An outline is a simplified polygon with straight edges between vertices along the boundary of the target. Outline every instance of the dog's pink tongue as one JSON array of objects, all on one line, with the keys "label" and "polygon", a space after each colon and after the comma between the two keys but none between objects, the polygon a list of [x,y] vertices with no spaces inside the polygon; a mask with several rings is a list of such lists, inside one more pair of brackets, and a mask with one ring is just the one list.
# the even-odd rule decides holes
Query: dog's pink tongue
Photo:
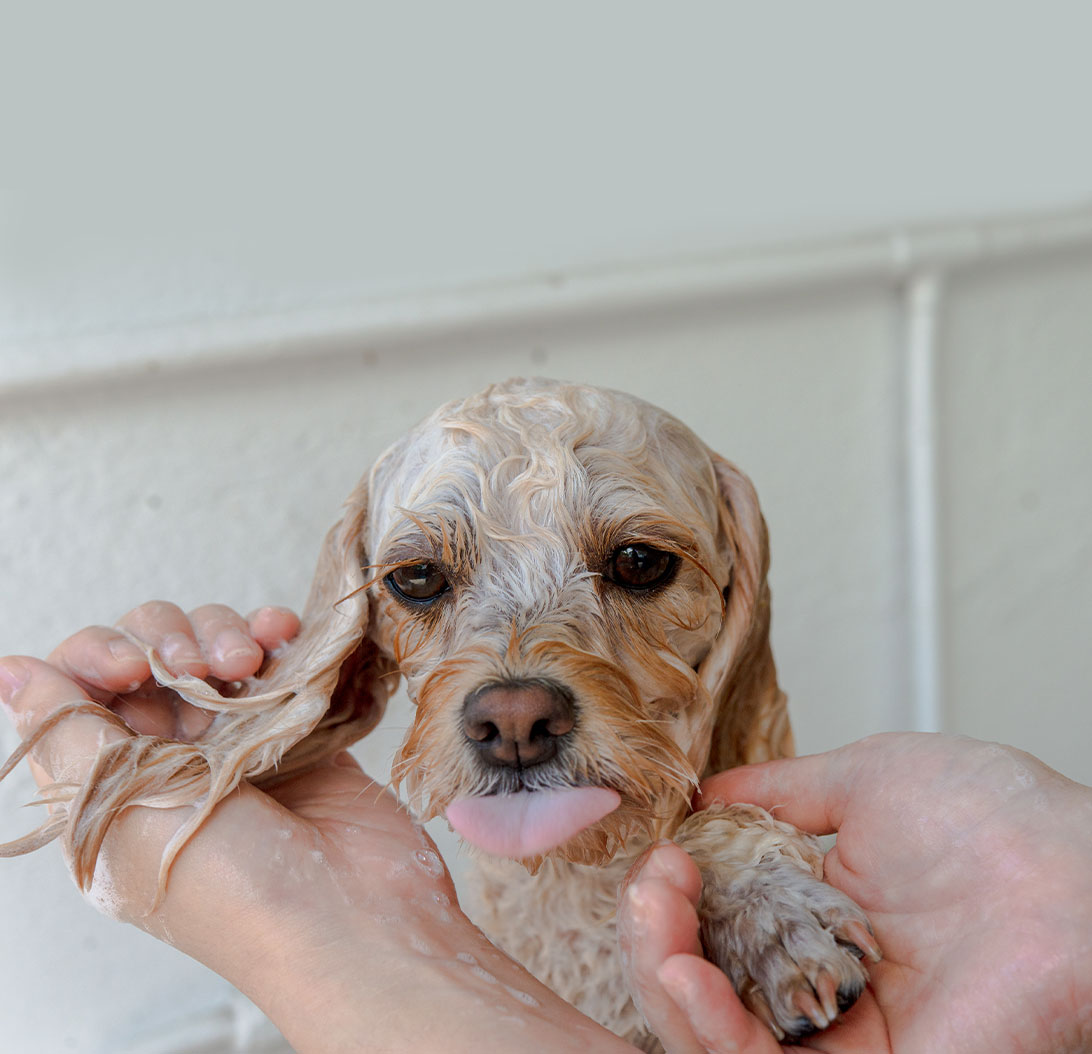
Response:
[{"label": "dog's pink tongue", "polygon": [[514,858],[523,858],[540,854],[568,840],[618,807],[621,798],[615,790],[599,787],[578,787],[459,799],[447,808],[446,817],[455,831],[472,844],[492,854]]}]

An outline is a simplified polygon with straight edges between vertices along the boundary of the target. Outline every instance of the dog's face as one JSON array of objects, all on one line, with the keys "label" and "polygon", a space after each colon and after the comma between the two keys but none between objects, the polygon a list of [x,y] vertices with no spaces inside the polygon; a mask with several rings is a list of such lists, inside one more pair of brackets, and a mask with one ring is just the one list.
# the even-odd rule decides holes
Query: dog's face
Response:
[{"label": "dog's face", "polygon": [[367,585],[370,639],[403,673],[417,714],[393,768],[423,818],[445,812],[456,802],[514,802],[529,791],[552,803],[555,790],[608,787],[620,805],[587,825],[581,794],[558,795],[558,801],[578,800],[573,814],[510,851],[532,865],[546,852],[582,862],[602,862],[633,834],[654,835],[660,823],[679,816],[707,763],[724,691],[720,683],[751,632],[751,616],[730,618],[731,605],[754,607],[758,585],[764,586],[764,531],[755,505],[744,524],[728,506],[732,481],[742,481],[739,500],[754,501],[748,484],[675,419],[640,400],[614,392],[549,382],[518,382],[502,385],[438,411],[379,459],[358,499]]},{"label": "dog's face", "polygon": [[586,860],[612,850],[619,837],[685,805],[707,752],[712,713],[695,671],[720,631],[731,561],[720,526],[720,504],[709,456],[691,434],[666,415],[620,394],[550,385],[497,390],[440,411],[385,455],[372,474],[366,549],[376,576],[370,587],[371,638],[398,663],[418,712],[395,767],[425,815],[434,815],[459,799],[573,787],[608,787],[620,794],[621,808],[566,843],[564,855]]},{"label": "dog's face", "polygon": [[[601,864],[634,836],[644,841],[679,818],[702,772],[792,752],[791,735],[769,648],[766,530],[748,479],[670,415],[628,394],[557,382],[516,380],[443,407],[386,452],[348,499],[344,516],[327,536],[297,642],[263,674],[262,684],[290,688],[296,724],[311,731],[281,758],[281,771],[303,766],[366,733],[380,717],[396,671],[404,676],[417,713],[391,771],[421,818],[444,814],[461,834],[479,847],[538,866],[544,856]],[[276,743],[288,741],[279,710]]]}]

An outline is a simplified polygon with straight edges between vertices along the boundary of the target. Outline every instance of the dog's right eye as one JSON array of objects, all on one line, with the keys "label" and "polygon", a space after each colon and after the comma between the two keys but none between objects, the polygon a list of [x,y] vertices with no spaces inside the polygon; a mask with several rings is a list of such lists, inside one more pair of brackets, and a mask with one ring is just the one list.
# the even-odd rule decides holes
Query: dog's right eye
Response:
[{"label": "dog's right eye", "polygon": [[628,590],[646,592],[669,581],[678,563],[676,555],[646,545],[634,543],[622,547],[615,551],[610,560],[608,576],[614,583]]},{"label": "dog's right eye", "polygon": [[423,562],[401,566],[395,569],[385,577],[385,582],[394,593],[410,601],[422,602],[436,599],[450,588],[449,582],[441,569],[431,562]]}]

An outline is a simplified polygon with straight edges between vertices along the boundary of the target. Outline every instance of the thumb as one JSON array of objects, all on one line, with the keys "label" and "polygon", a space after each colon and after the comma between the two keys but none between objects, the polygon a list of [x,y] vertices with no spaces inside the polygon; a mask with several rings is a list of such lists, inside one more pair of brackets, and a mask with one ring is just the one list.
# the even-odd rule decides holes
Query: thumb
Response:
[{"label": "thumb", "polygon": [[842,827],[851,807],[876,804],[900,785],[925,785],[955,765],[959,769],[962,752],[954,749],[952,741],[935,734],[896,732],[877,734],[824,753],[739,767],[710,777],[702,783],[696,804],[700,809],[711,802],[751,802],[776,813],[777,817],[815,835],[833,834]]},{"label": "thumb", "polygon": [[843,747],[829,752],[738,767],[710,777],[702,782],[696,804],[700,809],[714,802],[745,802],[759,805],[802,830],[818,835],[835,833],[842,824],[851,790],[859,777],[860,756],[852,747]]}]

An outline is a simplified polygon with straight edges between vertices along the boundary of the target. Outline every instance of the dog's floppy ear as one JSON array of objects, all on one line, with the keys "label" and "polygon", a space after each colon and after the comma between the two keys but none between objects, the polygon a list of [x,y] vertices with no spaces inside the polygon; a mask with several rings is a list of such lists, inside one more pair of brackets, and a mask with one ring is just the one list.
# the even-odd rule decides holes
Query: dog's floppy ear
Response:
[{"label": "dog's floppy ear", "polygon": [[794,749],[785,696],[779,688],[769,639],[770,595],[767,579],[769,552],[767,531],[753,484],[736,466],[710,451],[720,496],[719,544],[725,548],[730,565],[730,580],[723,585],[726,612],[720,632],[698,669],[700,679],[714,701],[715,712],[708,772],[714,772],[740,764],[793,755]]},{"label": "dog's floppy ear", "polygon": [[291,687],[299,696],[307,696],[315,702],[329,701],[312,732],[289,750],[271,778],[278,778],[363,737],[378,723],[397,681],[393,666],[365,635],[368,621],[367,564],[364,543],[369,487],[365,478],[345,502],[343,518],[327,532],[301,621],[301,632],[254,682],[262,692]]}]

